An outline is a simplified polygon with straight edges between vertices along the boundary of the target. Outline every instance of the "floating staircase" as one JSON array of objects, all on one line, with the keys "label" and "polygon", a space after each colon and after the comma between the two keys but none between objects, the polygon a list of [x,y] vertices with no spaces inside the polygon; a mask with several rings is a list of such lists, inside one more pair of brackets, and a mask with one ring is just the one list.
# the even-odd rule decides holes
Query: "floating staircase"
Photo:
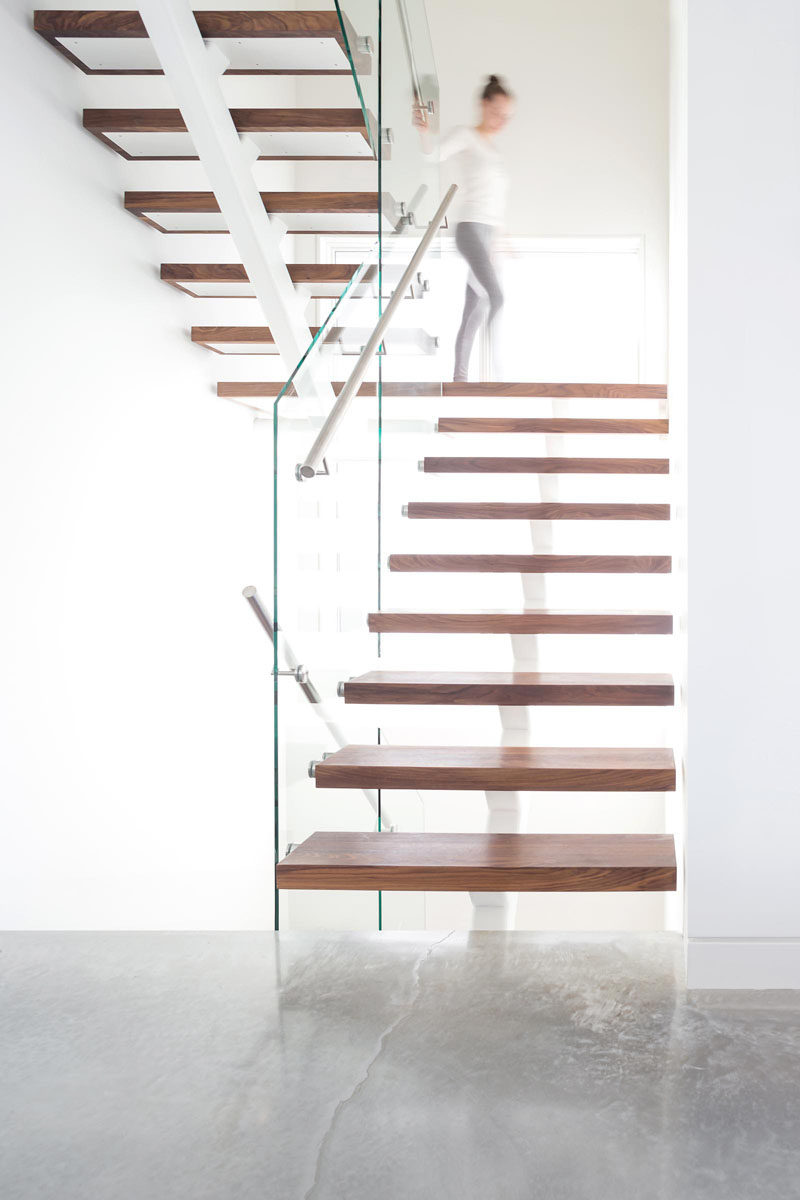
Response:
[{"label": "floating staircase", "polygon": [[[670,709],[675,703],[675,687],[668,673],[406,670],[372,670],[343,681],[338,691],[346,706],[469,708],[494,708],[503,715],[503,745],[348,745],[311,766],[318,790],[374,789],[388,796],[409,791],[462,794],[483,791],[492,803],[485,833],[317,832],[287,854],[276,869],[279,889],[468,891],[478,907],[513,892],[665,892],[676,888],[677,870],[672,836],[631,833],[579,835],[529,834],[502,830],[510,812],[502,808],[504,794],[512,805],[523,794],[559,794],[636,795],[673,792],[677,786],[673,751],[667,747],[548,747],[505,743],[528,739],[526,713],[544,709]],[[669,476],[669,458],[571,458],[563,454],[562,439],[569,435],[667,437],[668,417],[527,417],[498,415],[499,402],[542,397],[558,401],[665,400],[665,389],[638,385],[436,384],[418,382],[383,385],[383,396],[446,399],[461,396],[492,403],[492,416],[438,417],[432,426],[436,434],[518,437],[521,451],[526,434],[544,437],[558,452],[536,457],[473,458],[427,457],[421,463],[425,476],[544,475],[549,493],[563,476]],[[450,609],[444,603],[436,609],[377,609],[368,615],[368,629],[375,634],[505,634],[517,643],[514,653],[536,657],[542,636],[669,636],[674,628],[669,611],[574,610],[523,605],[516,609]],[[391,553],[385,559],[390,574],[516,575],[544,594],[551,575],[669,575],[673,565],[669,554]],[[520,501],[478,500],[410,500],[402,506],[405,519],[429,522],[472,521],[527,522],[533,536],[548,544],[557,523],[589,522],[596,531],[614,522],[670,522],[670,503],[540,500]],[[275,394],[270,384],[220,383],[220,395],[253,400]],[[515,710],[522,714],[522,727],[509,717]]]},{"label": "floating staircase", "polygon": [[[437,452],[411,464],[401,513],[417,543],[389,550],[386,579],[421,589],[434,576],[439,593],[412,592],[413,607],[385,607],[370,599],[361,634],[408,643],[402,669],[370,669],[341,680],[329,700],[343,711],[424,709],[422,723],[450,709],[455,723],[496,711],[502,730],[470,744],[348,744],[311,765],[312,782],[298,771],[298,753],[287,753],[286,792],[330,801],[322,826],[277,857],[276,888],[296,891],[467,892],[508,914],[492,897],[520,892],[665,892],[677,887],[674,839],[661,832],[523,833],[520,795],[554,793],[566,807],[572,794],[648,796],[672,792],[677,784],[672,750],[664,746],[534,746],[537,714],[545,709],[619,710],[623,723],[642,709],[670,709],[676,698],[669,673],[539,669],[542,639],[570,640],[667,638],[674,630],[671,612],[647,605],[626,611],[592,602],[550,607],[549,589],[559,577],[623,579],[625,588],[672,571],[672,557],[646,544],[644,553],[606,553],[602,531],[618,521],[649,539],[672,517],[669,503],[644,490],[648,478],[669,476],[668,455],[635,455],[635,443],[625,440],[618,455],[572,453],[573,438],[667,438],[666,386],[634,383],[489,382],[441,383],[421,371],[414,381],[359,379],[354,398],[392,403],[400,425],[404,406],[427,405],[435,444],[453,436],[464,454]],[[346,2],[333,11],[199,11],[194,14],[201,37],[224,53],[227,75],[344,76],[354,81],[349,107],[226,107],[233,127],[261,163],[335,163],[337,189],[260,190],[261,205],[292,239],[404,233],[426,200],[426,187],[400,186],[400,167],[419,151],[418,130],[398,153],[396,130],[381,129],[362,92],[384,71],[384,111],[408,120],[412,102],[430,113],[410,27],[403,29],[394,58],[351,19]],[[123,208],[159,235],[220,235],[230,232],[215,191],[177,187],[176,164],[197,160],[197,150],[180,108],[84,108],[83,127],[118,157],[113,166],[157,186],[123,191]],[[162,68],[138,11],[36,11],[34,30],[75,67],[92,76],[160,76]],[[406,266],[387,257],[378,265],[287,261],[289,283],[304,302],[354,298],[390,303]],[[423,793],[486,793],[489,817],[484,832],[388,830],[381,792]],[[160,280],[195,300],[254,300],[257,291],[242,262],[163,262]],[[191,342],[221,355],[277,354],[274,314],[267,324],[195,324]],[[220,381],[216,393],[271,415],[277,397],[303,399],[302,379],[286,361],[281,379]],[[437,649],[482,633],[496,636],[478,641],[502,664],[500,634],[510,639],[514,669],[488,669],[465,656],[459,670],[434,670]],[[439,346],[435,335],[418,326],[390,328],[380,342],[379,354],[434,356]],[[359,356],[373,330],[339,319],[324,322],[319,347]],[[345,792],[373,796],[378,828],[334,830]],[[277,693],[325,709],[305,667],[292,659]],[[477,586],[503,586],[508,576],[520,578],[519,602],[486,609],[472,599]],[[562,476],[581,487],[622,480],[632,489],[620,496],[561,496]],[[330,479],[290,485],[308,490],[306,504],[322,527],[333,506],[323,493]],[[552,536],[590,522],[581,552],[555,553]],[[402,300],[424,301],[429,286],[423,269],[404,284]],[[373,167],[374,187],[347,187],[349,171]],[[501,539],[521,529],[531,552],[507,549]],[[311,561],[338,552],[322,544],[317,550],[291,549]],[[338,720],[322,711],[328,745]],[[473,546],[463,523],[480,522]],[[415,634],[428,638],[429,653],[420,654]],[[303,722],[289,701],[287,724]],[[432,549],[422,541],[437,531],[442,541]],[[348,383],[340,378],[329,387],[339,397]],[[405,70],[393,95],[386,80]],[[379,162],[395,170],[377,182]],[[633,413],[616,414],[617,403],[633,404]],[[528,408],[527,401],[551,405],[551,412]],[[383,37],[396,13],[385,9]]]}]

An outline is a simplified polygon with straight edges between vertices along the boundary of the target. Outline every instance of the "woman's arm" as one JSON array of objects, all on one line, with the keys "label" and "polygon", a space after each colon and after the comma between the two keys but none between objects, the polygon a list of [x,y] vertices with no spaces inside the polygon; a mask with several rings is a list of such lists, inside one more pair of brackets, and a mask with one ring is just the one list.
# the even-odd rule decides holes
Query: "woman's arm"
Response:
[{"label": "woman's arm", "polygon": [[432,133],[426,119],[427,113],[418,107],[414,109],[412,120],[415,126],[419,131],[423,155],[427,158],[443,161],[463,151],[469,145],[468,130],[464,127],[456,127],[437,142]]}]

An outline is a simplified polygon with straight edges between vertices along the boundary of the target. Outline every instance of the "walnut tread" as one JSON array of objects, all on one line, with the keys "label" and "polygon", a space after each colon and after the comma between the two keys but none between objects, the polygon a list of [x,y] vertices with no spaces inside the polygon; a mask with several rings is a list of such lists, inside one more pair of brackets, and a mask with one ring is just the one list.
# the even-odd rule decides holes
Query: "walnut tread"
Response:
[{"label": "walnut tread", "polygon": [[670,520],[670,505],[661,503],[642,503],[510,502],[437,502],[420,501],[409,503],[406,507],[406,516],[410,519],[527,520]]},{"label": "walnut tread", "polygon": [[[268,192],[260,192],[263,203],[268,210],[290,213],[375,213],[378,209],[378,198],[376,192],[342,192],[300,191]],[[214,192],[192,191],[127,191],[124,198],[125,207],[130,210],[169,213],[191,213],[202,214],[220,212]]]},{"label": "walnut tread", "polygon": [[[246,285],[250,282],[242,263],[162,263],[160,271],[161,280],[195,298],[230,298],[230,294],[223,290],[216,295],[211,291],[198,292],[191,289],[204,284],[215,285],[223,289],[229,284]],[[294,285],[310,285],[310,298],[330,298],[330,290],[315,295],[314,286],[333,285],[343,289],[359,268],[357,264],[289,263],[287,269]],[[363,277],[365,281],[374,278],[378,271],[366,271]],[[220,383],[219,388],[227,386]]]},{"label": "walnut tread", "polygon": [[315,779],[317,788],[354,788],[525,791],[662,792],[675,790],[675,765],[671,749],[562,748],[513,747],[350,745],[316,764]]},{"label": "walnut tread", "polygon": [[589,612],[562,610],[529,610],[511,611],[495,610],[468,612],[433,613],[383,610],[368,615],[368,629],[374,633],[444,633],[529,634],[613,634],[628,635],[643,634],[664,635],[673,633],[673,619],[671,614],[663,612]]},{"label": "walnut tread", "polygon": [[[259,160],[301,161],[318,159],[367,160],[372,154],[369,134],[361,108],[336,109],[304,108],[230,108],[230,116],[237,130],[242,135],[253,133],[355,133],[361,135],[370,154],[307,154],[293,155],[260,153]],[[128,161],[196,161],[197,153],[186,154],[130,153],[114,139],[114,135],[131,133],[186,134],[187,127],[179,109],[157,108],[91,108],[83,111],[83,127]],[[371,127],[375,126],[374,118],[370,115]]]},{"label": "walnut tread", "polygon": [[[325,227],[324,233],[372,233],[376,227],[366,219],[379,216],[378,192],[285,191],[260,193],[265,209],[270,213],[292,216],[364,216],[363,229],[345,228],[338,230]],[[175,217],[182,215],[199,216],[217,216],[220,211],[214,192],[192,191],[126,191],[122,202],[127,211],[160,232],[174,234],[202,233],[223,234],[227,231],[210,223],[208,228],[179,229],[160,224],[156,218]],[[389,195],[384,193],[383,218],[395,224],[394,203]],[[305,224],[289,229],[293,233],[316,233],[321,231]]]},{"label": "walnut tread", "polygon": [[670,676],[663,674],[550,673],[534,672],[413,672],[373,671],[344,682],[341,690],[346,703],[369,704],[552,706],[671,706],[674,702],[674,686]]},{"label": "walnut tread", "polygon": [[276,866],[276,885],[283,889],[477,891],[674,891],[677,871],[673,838],[667,835],[587,835],[316,832]]},{"label": "walnut tread", "polygon": [[[275,346],[274,334],[268,326],[214,326],[208,327],[192,326],[191,331],[191,341],[196,344],[221,354],[227,353],[219,347],[246,345],[256,347],[262,345]],[[408,327],[401,327],[394,330],[387,330],[383,344],[386,350],[395,349],[418,350],[423,353],[430,352],[434,340],[425,330]],[[351,338],[354,344],[364,344],[369,335],[369,330],[356,331],[352,327],[331,325],[327,328],[322,340],[327,345],[346,346]],[[311,326],[308,332],[315,338],[321,327]],[[249,351],[237,351],[244,354]]]},{"label": "walnut tread", "polygon": [[671,556],[617,555],[498,554],[394,554],[389,556],[389,569],[398,572],[429,572],[452,573],[464,572],[487,573],[632,573],[662,574],[671,572]]},{"label": "walnut tread", "polygon": [[669,473],[669,460],[662,458],[580,458],[547,456],[531,458],[513,457],[426,457],[423,461],[423,471],[427,473],[464,473],[525,474],[529,473],[566,474],[655,474],[664,475]]},{"label": "walnut tread", "polygon": [[[470,398],[595,398],[662,399],[667,397],[667,387],[659,385],[529,383],[514,382],[502,383],[446,383],[385,381],[382,386],[382,395],[390,397]],[[218,392],[222,396],[238,398],[274,397],[281,387],[273,381],[231,381],[219,385],[227,391]],[[360,385],[358,395],[371,396],[376,395],[376,383],[367,382]],[[344,386],[344,382],[335,382],[331,385],[337,392]]]},{"label": "walnut tread", "polygon": [[[226,68],[225,75],[351,75],[346,58],[347,44],[335,11],[203,10],[194,13],[202,38],[269,39],[310,39],[318,43],[324,41],[335,42],[342,53],[342,65],[319,68],[313,65],[267,66],[262,63]],[[123,39],[148,40],[147,31],[138,10],[39,10],[34,13],[34,29],[71,62],[88,75],[162,75],[161,66],[93,67],[88,65],[59,39]],[[359,74],[370,74],[371,56],[359,53],[355,56]],[[354,32],[347,21],[349,41],[354,45]]]},{"label": "walnut tread", "polygon": [[669,431],[669,421],[665,419],[633,419],[559,417],[525,418],[494,417],[486,418],[452,417],[440,417],[437,422],[437,432],[462,433],[488,433],[589,434],[649,434],[666,435]]}]

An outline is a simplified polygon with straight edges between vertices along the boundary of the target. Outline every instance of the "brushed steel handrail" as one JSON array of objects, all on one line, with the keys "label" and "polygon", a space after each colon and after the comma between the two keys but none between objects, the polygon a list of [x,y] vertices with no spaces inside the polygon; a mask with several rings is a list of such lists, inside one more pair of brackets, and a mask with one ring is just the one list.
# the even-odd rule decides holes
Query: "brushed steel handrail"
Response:
[{"label": "brushed steel handrail", "polygon": [[362,381],[372,358],[377,351],[388,327],[401,303],[409,286],[440,227],[458,187],[454,183],[449,188],[416,248],[397,286],[362,351],[354,368],[334,404],[304,461],[297,465],[295,473],[299,481],[314,478],[331,441],[346,413],[352,398]]}]

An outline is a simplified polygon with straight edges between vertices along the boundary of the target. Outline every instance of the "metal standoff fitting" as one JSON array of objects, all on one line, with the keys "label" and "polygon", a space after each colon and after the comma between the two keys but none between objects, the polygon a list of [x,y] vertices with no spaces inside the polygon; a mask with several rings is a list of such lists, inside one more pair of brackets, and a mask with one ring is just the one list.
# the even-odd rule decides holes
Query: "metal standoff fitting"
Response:
[{"label": "metal standoff fitting", "polygon": [[373,55],[373,42],[371,36],[358,36],[356,42],[359,53]]},{"label": "metal standoff fitting", "polygon": [[299,664],[296,668],[292,668],[274,671],[271,673],[278,676],[291,676],[300,684],[307,684],[309,676],[308,669]]},{"label": "metal standoff fitting", "polygon": [[308,770],[308,776],[313,779],[316,774],[316,769],[318,765],[318,760],[313,760],[309,763]]},{"label": "metal standoff fitting", "polygon": [[337,686],[337,696],[343,698],[345,693],[345,687],[346,681],[340,681]]},{"label": "metal standoff fitting", "polygon": [[401,515],[404,517],[408,517],[409,506],[407,504],[403,504],[401,511]]},{"label": "metal standoff fitting", "polygon": [[419,460],[418,463],[418,470],[424,472],[425,468],[425,461],[423,460]]}]

